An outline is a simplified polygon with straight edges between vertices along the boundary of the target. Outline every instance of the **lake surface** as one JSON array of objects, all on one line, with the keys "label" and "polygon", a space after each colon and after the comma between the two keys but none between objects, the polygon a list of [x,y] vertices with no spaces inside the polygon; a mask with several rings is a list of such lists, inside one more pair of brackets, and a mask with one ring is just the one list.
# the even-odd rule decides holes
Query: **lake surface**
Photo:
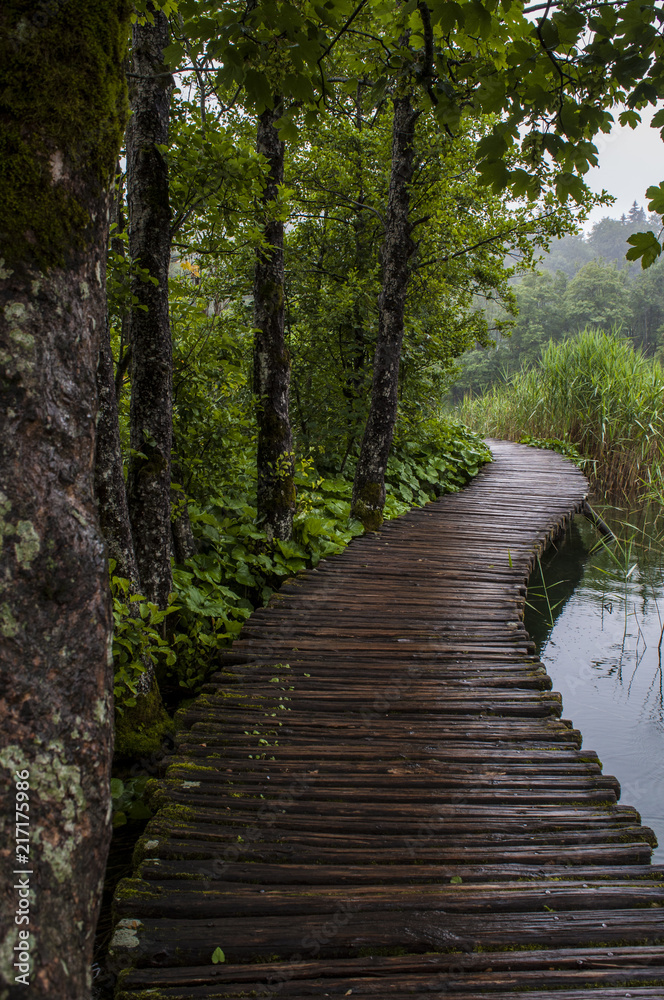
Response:
[{"label": "lake surface", "polygon": [[563,716],[582,732],[584,748],[598,752],[605,774],[615,775],[622,785],[621,803],[638,808],[644,825],[653,828],[661,846],[653,852],[653,861],[664,862],[664,715],[662,668],[664,616],[664,538],[654,544],[654,532],[645,513],[637,519],[616,511],[600,511],[618,536],[617,544],[596,546],[601,535],[584,517],[576,517],[564,541],[545,554],[529,580],[525,624],[538,647],[540,657],[563,700]]}]

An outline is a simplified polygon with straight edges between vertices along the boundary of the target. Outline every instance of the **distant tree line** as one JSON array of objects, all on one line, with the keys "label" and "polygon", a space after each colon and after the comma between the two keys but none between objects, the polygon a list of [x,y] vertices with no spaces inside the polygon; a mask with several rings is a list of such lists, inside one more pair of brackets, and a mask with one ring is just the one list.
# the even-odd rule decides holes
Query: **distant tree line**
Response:
[{"label": "distant tree line", "polygon": [[[451,392],[451,397],[457,401],[467,392],[478,393],[522,368],[536,364],[548,342],[571,336],[586,328],[614,331],[631,340],[634,346],[649,356],[664,359],[664,262],[659,260],[647,270],[625,259],[629,237],[647,227],[660,231],[661,218],[653,213],[649,217],[635,201],[628,214],[618,219],[606,217],[594,225],[587,236],[570,234],[552,242],[549,252],[543,255],[537,271],[525,275],[513,283],[517,312],[511,334],[497,331],[495,346],[478,348],[467,353],[460,361],[461,373]],[[493,308],[493,318],[505,318],[500,310]]]}]

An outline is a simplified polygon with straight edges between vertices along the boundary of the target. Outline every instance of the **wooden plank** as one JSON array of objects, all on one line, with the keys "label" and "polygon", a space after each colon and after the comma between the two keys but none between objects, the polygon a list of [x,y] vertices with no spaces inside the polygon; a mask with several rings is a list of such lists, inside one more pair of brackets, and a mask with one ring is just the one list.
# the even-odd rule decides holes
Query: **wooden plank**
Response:
[{"label": "wooden plank", "polygon": [[523,948],[533,945],[552,948],[595,947],[609,948],[630,939],[653,945],[664,943],[664,927],[660,909],[618,909],[553,913],[515,913],[507,912],[472,914],[453,912],[416,910],[389,912],[340,906],[333,914],[290,915],[287,920],[280,916],[214,918],[207,915],[201,919],[123,917],[118,923],[122,929],[133,932],[132,956],[136,966],[199,965],[209,962],[214,949],[222,946],[228,962],[249,962],[267,958],[287,961],[294,955],[308,951],[316,957],[356,956],[377,949],[405,949],[415,953],[449,949],[472,950],[480,946],[499,950],[516,942]]}]

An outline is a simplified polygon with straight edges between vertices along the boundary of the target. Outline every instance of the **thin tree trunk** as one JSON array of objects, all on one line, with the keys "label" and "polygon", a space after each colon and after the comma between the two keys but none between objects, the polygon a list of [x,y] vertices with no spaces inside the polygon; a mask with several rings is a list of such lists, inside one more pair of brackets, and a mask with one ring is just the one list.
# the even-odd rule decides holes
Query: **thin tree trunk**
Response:
[{"label": "thin tree trunk", "polygon": [[[190,520],[187,497],[184,490],[171,489],[171,500],[173,515],[171,524],[172,532],[172,546],[175,563],[182,564],[197,552],[197,547]],[[174,462],[173,473],[180,485],[183,480],[182,469]]]},{"label": "thin tree trunk", "polygon": [[93,482],[97,404],[96,369],[105,317],[105,267],[111,184],[126,118],[123,66],[130,8],[121,0],[100,0],[83,15],[79,4],[6,4],[0,12],[0,34],[4,40],[0,84],[2,94],[4,155],[0,161],[0,536],[0,865],[4,874],[0,891],[0,996],[80,1000],[90,997],[92,951],[110,835],[110,772],[113,743],[112,672],[108,654],[112,632],[107,562],[95,510]]},{"label": "thin tree trunk", "polygon": [[391,169],[385,236],[381,252],[383,277],[379,301],[379,326],[375,357],[370,409],[355,475],[351,514],[362,522],[366,530],[378,530],[382,524],[385,499],[385,474],[397,416],[399,370],[404,326],[404,310],[410,271],[409,260],[413,251],[409,218],[409,186],[413,173],[413,142],[418,113],[413,107],[409,96],[394,100],[394,114]]},{"label": "thin tree trunk", "polygon": [[[107,319],[102,337],[96,378],[99,403],[95,464],[95,494],[97,513],[109,556],[116,562],[115,574],[130,580],[133,594],[141,593],[140,577],[134,551],[125,487],[112,356],[108,324]],[[163,720],[163,708],[152,661],[146,656],[143,661],[145,669],[137,684],[137,705],[132,708],[125,708],[121,723],[122,732],[119,739],[119,749],[130,754],[132,750],[124,736],[125,732],[134,733],[137,727]],[[129,604],[130,612],[136,617],[140,616],[137,604]]]},{"label": "thin tree trunk", "polygon": [[[111,347],[109,321],[107,316],[102,335],[97,373],[97,386],[99,405],[95,462],[95,496],[100,526],[106,542],[108,555],[116,563],[115,574],[131,581],[133,594],[141,593],[140,578],[135,555],[124,478],[117,403],[117,384]],[[123,733],[118,743],[122,745],[124,732],[135,732],[136,728],[162,714],[162,705],[152,661],[147,657],[143,659],[145,670],[137,684],[137,704],[133,709],[125,708],[122,720]],[[139,607],[134,602],[128,607],[135,618],[139,617]],[[121,196],[116,184],[116,205]],[[122,214],[118,207],[117,216],[122,225]]]},{"label": "thin tree trunk", "polygon": [[164,75],[163,51],[169,40],[168,20],[161,12],[153,12],[154,22],[133,27],[131,107],[133,112],[127,134],[127,188],[129,219],[129,250],[132,261],[147,270],[156,283],[133,277],[132,291],[137,300],[130,317],[131,364],[130,455],[127,490],[134,545],[143,594],[160,607],[165,609],[172,586],[170,555],[170,496],[172,425],[172,350],[168,303],[168,273],[170,261],[170,217],[168,167],[159,146],[168,143],[169,111],[172,77]]},{"label": "thin tree trunk", "polygon": [[140,577],[134,551],[124,478],[113,365],[108,323],[106,319],[102,334],[97,373],[97,387],[99,403],[95,465],[95,495],[100,526],[107,544],[109,557],[116,562],[115,574],[131,581],[136,593],[140,592]]},{"label": "thin tree trunk", "polygon": [[290,359],[285,340],[284,319],[284,223],[270,218],[279,187],[283,181],[284,145],[279,139],[275,123],[282,114],[282,101],[277,98],[273,109],[266,110],[260,117],[257,132],[257,151],[267,157],[269,172],[263,195],[263,203],[266,219],[264,234],[265,246],[258,250],[254,280],[254,391],[258,399],[257,504],[259,521],[266,532],[268,540],[291,538],[295,500],[294,471],[292,435],[289,416]]}]

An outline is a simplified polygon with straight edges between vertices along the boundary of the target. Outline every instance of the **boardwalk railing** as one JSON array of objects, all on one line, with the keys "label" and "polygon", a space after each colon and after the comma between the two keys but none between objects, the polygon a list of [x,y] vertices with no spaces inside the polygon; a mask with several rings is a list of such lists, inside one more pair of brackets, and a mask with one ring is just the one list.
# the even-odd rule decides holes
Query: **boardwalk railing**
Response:
[{"label": "boardwalk railing", "polygon": [[603,774],[596,753],[581,747],[581,735],[561,715],[561,704],[523,626],[525,582],[538,554],[582,505],[588,485],[578,469],[555,454],[493,441],[494,460],[467,489],[400,518],[282,588],[267,608],[253,614],[225,664],[194,703],[179,714],[177,754],[155,796],[161,807],[136,850],[136,877],[121,883],[116,895],[112,957],[120,974],[120,1000],[265,997],[435,997],[496,1000],[516,994],[527,1000],[664,998],[663,871],[649,865],[653,836],[634,809],[618,804],[619,782]]}]

